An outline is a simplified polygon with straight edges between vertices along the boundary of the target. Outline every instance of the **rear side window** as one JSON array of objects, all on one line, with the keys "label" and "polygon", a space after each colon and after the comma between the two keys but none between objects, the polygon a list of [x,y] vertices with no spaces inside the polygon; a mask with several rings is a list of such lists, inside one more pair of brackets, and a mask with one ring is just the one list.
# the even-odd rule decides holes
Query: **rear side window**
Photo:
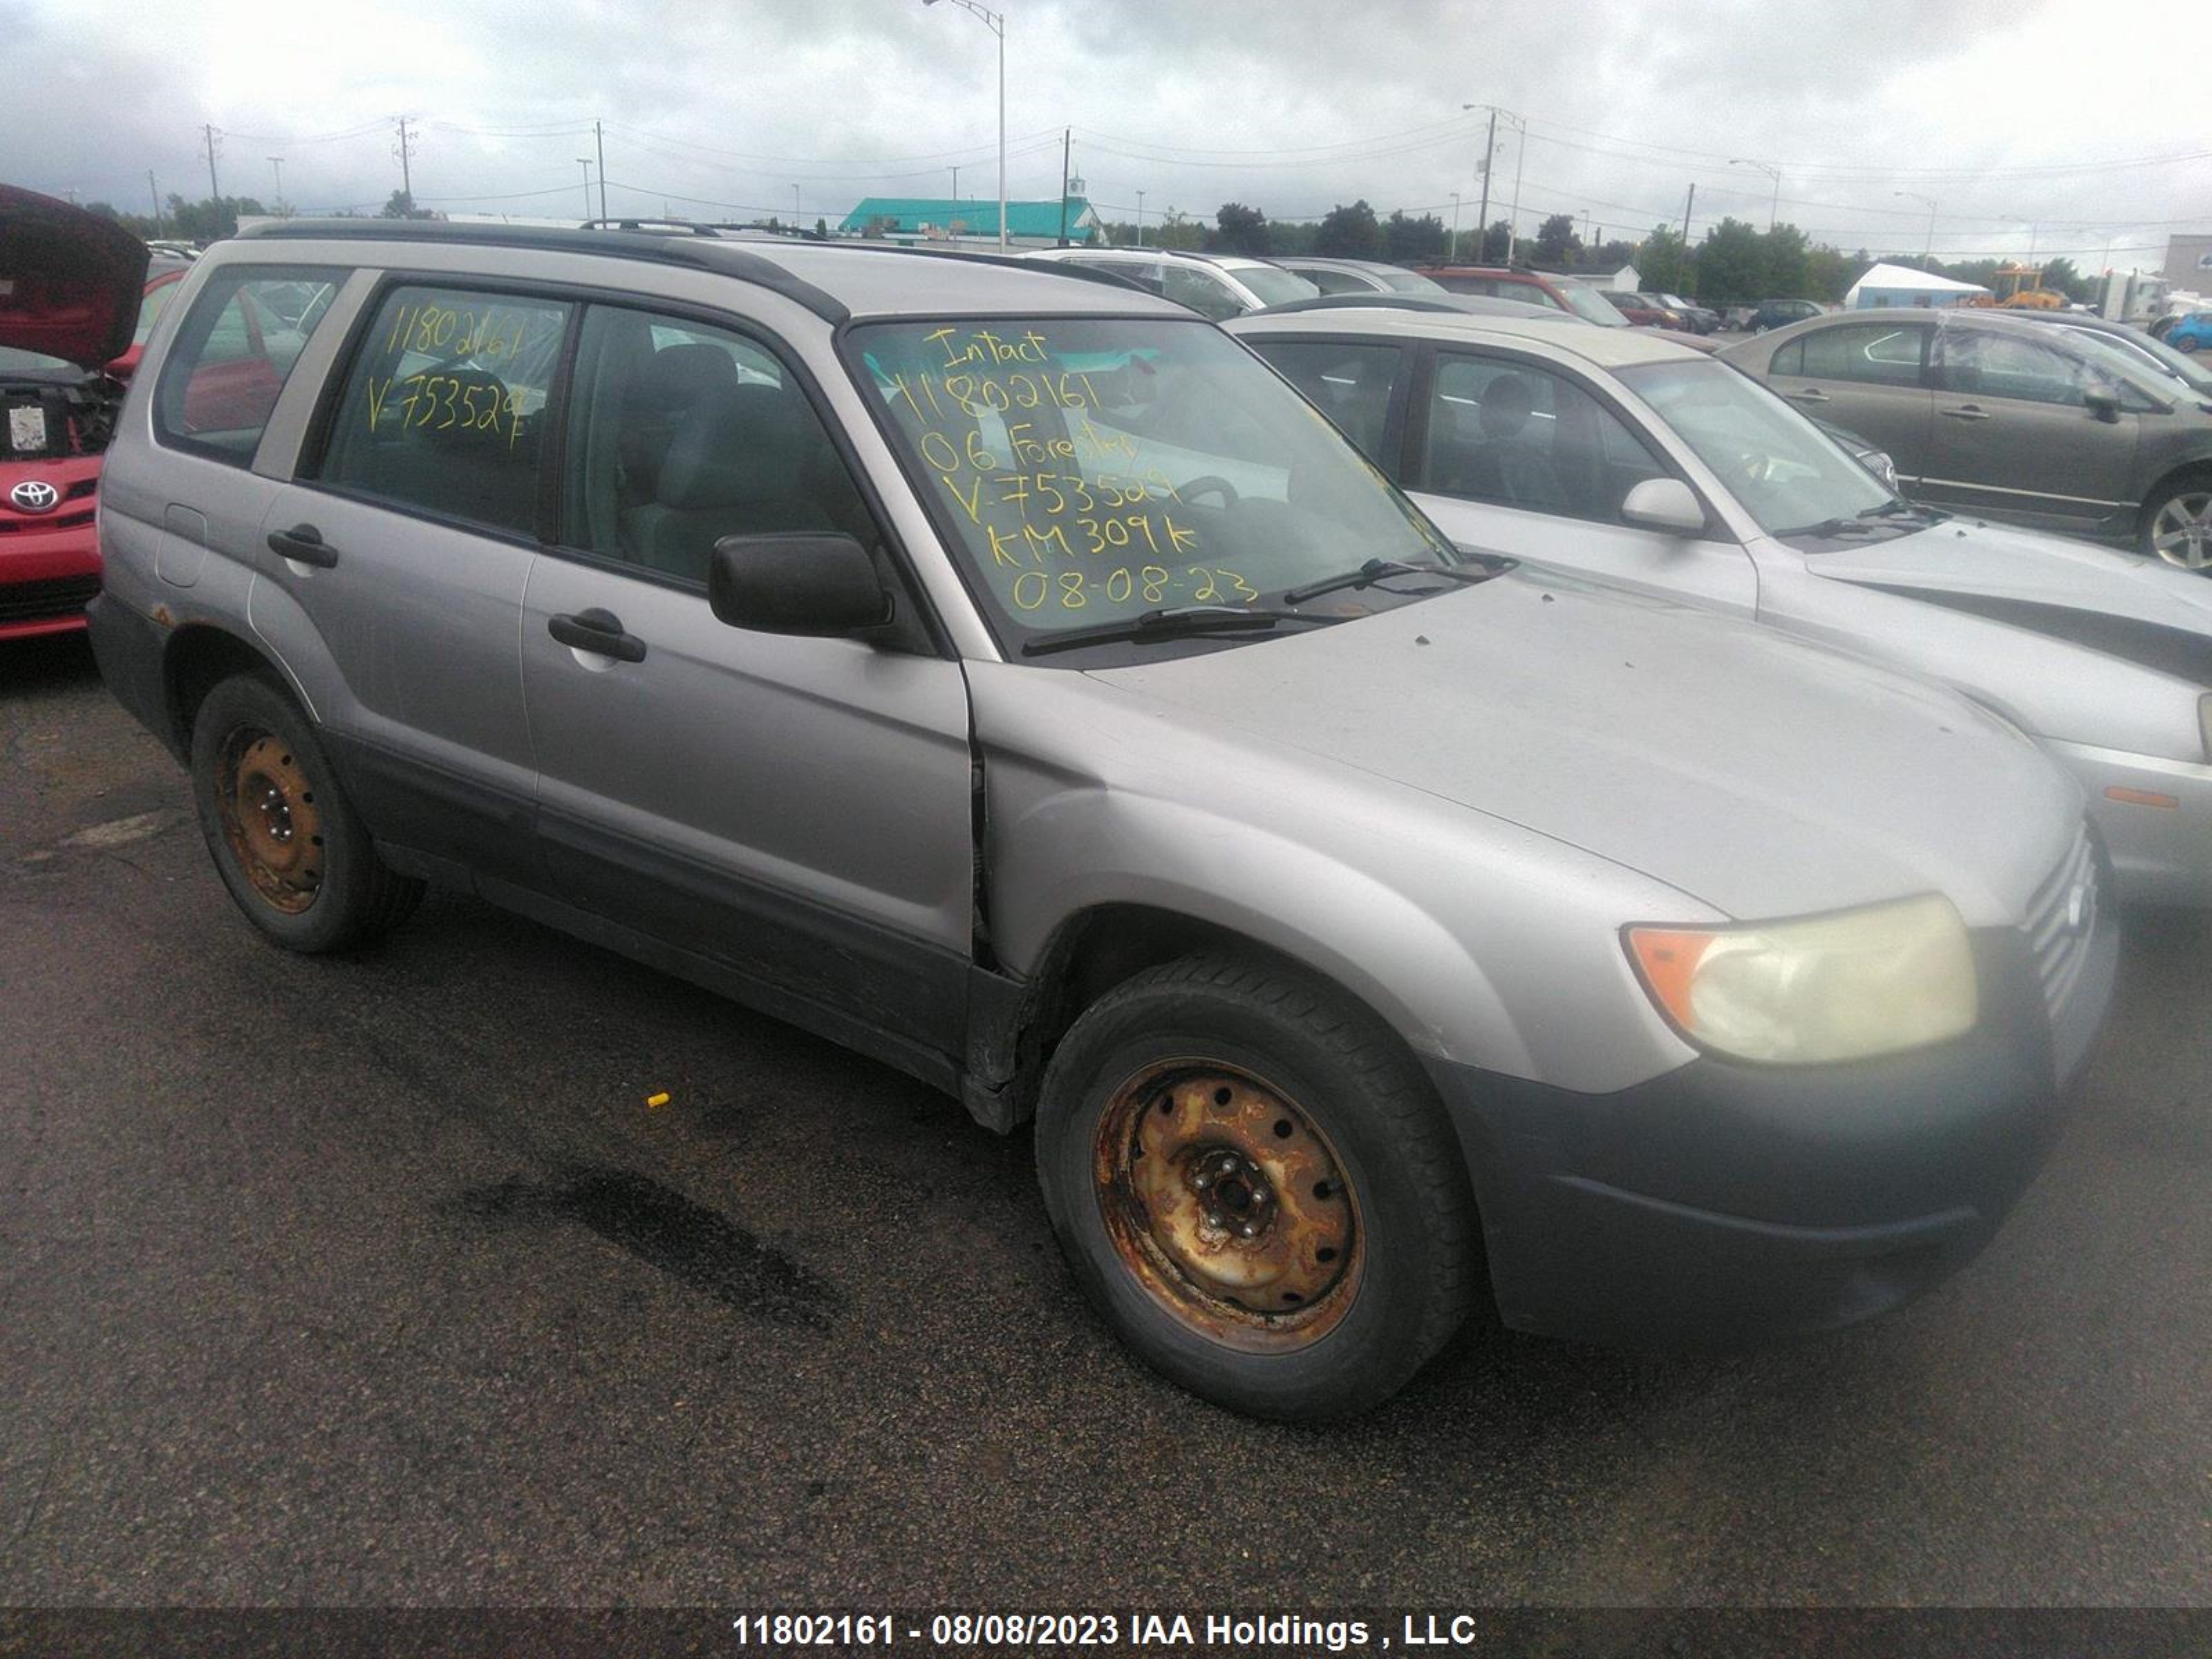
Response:
[{"label": "rear side window", "polygon": [[1395,383],[1403,363],[1403,354],[1395,347],[1318,341],[1269,341],[1257,343],[1257,349],[1370,458],[1393,477],[1399,471],[1387,441]]},{"label": "rear side window", "polygon": [[240,466],[248,465],[295,363],[348,271],[326,269],[246,267],[216,273],[199,293],[167,353],[155,391],[152,421],[159,440],[172,447]]},{"label": "rear side window", "polygon": [[1639,438],[1596,398],[1571,381],[1521,361],[1448,354],[1439,356],[1429,412],[1425,487],[1438,493],[1557,515],[1619,525],[1620,505],[1636,483],[1664,475],[1664,469]]},{"label": "rear side window", "polygon": [[1771,374],[1905,386],[1919,386],[1924,332],[1917,328],[1870,325],[1824,330],[1788,343],[1775,354],[1771,368]]},{"label": "rear side window", "polygon": [[444,287],[399,286],[386,294],[358,349],[331,421],[320,479],[350,493],[507,531],[528,533],[534,525],[550,389],[572,307],[565,302]]}]

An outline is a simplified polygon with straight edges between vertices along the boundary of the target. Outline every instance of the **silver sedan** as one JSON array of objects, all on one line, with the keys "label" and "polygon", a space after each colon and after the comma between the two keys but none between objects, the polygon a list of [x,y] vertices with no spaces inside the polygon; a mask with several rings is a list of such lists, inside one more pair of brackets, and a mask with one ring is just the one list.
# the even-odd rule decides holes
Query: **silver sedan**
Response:
[{"label": "silver sedan", "polygon": [[1952,685],[2033,736],[2084,785],[2127,897],[2153,902],[2212,907],[2212,583],[2150,559],[1911,504],[1869,474],[1795,407],[1729,366],[1632,331],[1594,331],[1569,324],[1411,313],[1380,308],[1241,320],[1227,325],[1296,383],[1460,544],[1716,607]]}]

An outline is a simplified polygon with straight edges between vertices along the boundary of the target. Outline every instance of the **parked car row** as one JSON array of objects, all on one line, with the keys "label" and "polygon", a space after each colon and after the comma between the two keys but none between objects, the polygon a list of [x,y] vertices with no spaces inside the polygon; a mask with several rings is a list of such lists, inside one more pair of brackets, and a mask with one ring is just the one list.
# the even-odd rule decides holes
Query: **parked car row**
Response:
[{"label": "parked car row", "polygon": [[[1342,1415],[1389,1396],[1486,1300],[1510,1326],[1586,1340],[1673,1343],[1827,1328],[1898,1304],[1973,1256],[2034,1175],[2110,1005],[2121,897],[2199,898],[2212,846],[2205,587],[2158,567],[1966,526],[1898,500],[1786,401],[1708,356],[1625,325],[1468,311],[1422,292],[1340,306],[1278,265],[1212,261],[1219,283],[1306,307],[1215,326],[1170,290],[1183,259],[1127,272],[834,243],[392,222],[288,220],[217,245],[161,302],[106,455],[92,645],[109,687],[182,762],[216,873],[261,935],[303,954],[364,945],[403,923],[428,882],[448,883],[847,1043],[945,1091],[994,1129],[1031,1123],[1045,1206],[1078,1283],[1136,1354],[1210,1401],[1275,1418]],[[0,340],[104,309],[110,355],[126,342],[143,270],[114,252],[0,318]],[[35,265],[28,215],[0,243]]]},{"label": "parked car row", "polygon": [[1723,357],[1802,407],[1860,431],[1894,459],[1905,491],[1914,499],[2023,526],[2120,542],[2193,571],[2212,565],[2212,400],[2182,372],[2169,372],[2089,326],[2065,326],[2057,313],[2032,318],[1987,311],[1851,312],[1807,320],[1725,349]]}]

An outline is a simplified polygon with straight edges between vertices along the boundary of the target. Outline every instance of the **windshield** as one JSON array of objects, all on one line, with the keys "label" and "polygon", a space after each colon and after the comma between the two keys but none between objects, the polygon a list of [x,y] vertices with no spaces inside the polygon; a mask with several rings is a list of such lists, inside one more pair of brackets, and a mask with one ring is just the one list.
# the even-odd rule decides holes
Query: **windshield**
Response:
[{"label": "windshield", "polygon": [[1725,363],[1705,359],[1626,367],[1619,374],[1718,476],[1764,531],[1777,537],[1803,533],[1830,520],[1854,520],[1896,500],[1888,489],[1788,402]]},{"label": "windshield", "polygon": [[83,376],[87,371],[64,359],[15,347],[0,347],[0,372],[78,379]]},{"label": "windshield", "polygon": [[2149,336],[2132,334],[2122,341],[2106,335],[2094,335],[2108,344],[2126,352],[2147,354],[2165,372],[2185,382],[2199,397],[2212,392],[2212,372],[2195,359]]},{"label": "windshield", "polygon": [[[877,396],[908,471],[933,505],[963,575],[1009,647],[1160,608],[1196,605],[1250,607],[1370,560],[1455,563],[1449,543],[1316,410],[1243,347],[1206,323],[1163,318],[1035,319],[875,323],[851,331],[857,366]],[[1371,586],[1355,603],[1367,609],[1407,602],[1408,595]]]},{"label": "windshield", "polygon": [[[2123,383],[2141,387],[2147,380],[2153,387],[2166,380],[2169,371],[2187,382],[2198,393],[2212,388],[2212,376],[2180,353],[2174,352],[2146,336],[2140,342],[2118,340],[2086,328],[2061,326],[2051,331],[2089,362]],[[2154,364],[2145,361],[2137,346],[2160,355]],[[2180,366],[2171,372],[2166,368],[2167,357]],[[2174,394],[2169,386],[2165,392],[2169,398]]]},{"label": "windshield", "polygon": [[[1555,284],[1569,309],[1587,320],[1608,327],[1623,327],[1630,325],[1616,307],[1597,290],[1571,282],[1560,282]],[[1624,302],[1634,303],[1632,297],[1623,295]]]},{"label": "windshield", "polygon": [[1375,273],[1390,291],[1403,293],[1435,294],[1445,292],[1442,285],[1425,276],[1411,271],[1386,269]]},{"label": "windshield", "polygon": [[1266,306],[1275,306],[1318,295],[1322,291],[1316,283],[1302,276],[1279,267],[1256,265],[1231,267],[1227,273],[1258,296]]}]

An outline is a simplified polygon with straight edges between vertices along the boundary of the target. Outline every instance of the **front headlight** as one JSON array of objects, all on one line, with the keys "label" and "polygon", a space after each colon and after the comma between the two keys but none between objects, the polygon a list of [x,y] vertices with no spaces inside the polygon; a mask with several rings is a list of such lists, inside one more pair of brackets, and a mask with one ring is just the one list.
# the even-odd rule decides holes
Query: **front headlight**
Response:
[{"label": "front headlight", "polygon": [[1941,895],[1929,896],[1808,920],[1707,928],[1629,927],[1626,940],[1645,988],[1679,1030],[1702,1047],[1747,1060],[1773,1064],[1818,1064],[1860,1060],[1936,1043],[1969,1030],[1978,1018],[1978,983],[1966,927],[1954,905]]}]

